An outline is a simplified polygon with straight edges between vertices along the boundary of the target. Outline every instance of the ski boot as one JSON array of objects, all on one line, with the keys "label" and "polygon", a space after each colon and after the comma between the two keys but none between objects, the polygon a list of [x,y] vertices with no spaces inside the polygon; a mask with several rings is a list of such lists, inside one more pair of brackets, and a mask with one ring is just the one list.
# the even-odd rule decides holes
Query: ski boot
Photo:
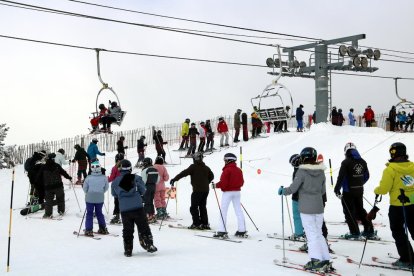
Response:
[{"label": "ski boot", "polygon": [[131,257],[132,255],[133,246],[133,242],[129,240],[124,240],[124,255],[127,257]]},{"label": "ski boot", "polygon": [[299,250],[304,252],[308,252],[308,246],[306,242],[300,247],[299,246]]},{"label": "ski boot", "polygon": [[212,236],[215,238],[227,239],[228,237],[228,236],[227,232],[217,232]]},{"label": "ski boot", "polygon": [[361,234],[362,237],[364,237],[369,240],[380,240],[380,237],[377,236],[377,231],[363,231]]},{"label": "ski boot", "polygon": [[157,222],[157,220],[154,214],[147,214],[147,220],[149,224],[153,224]]},{"label": "ski boot", "polygon": [[341,238],[349,240],[359,240],[361,238],[359,233],[357,234],[347,233],[345,234],[340,236]]},{"label": "ski boot", "polygon": [[82,183],[81,177],[78,177],[76,183],[75,181],[75,185],[81,185]]},{"label": "ski boot", "polygon": [[45,219],[52,219],[53,217],[53,215],[51,214],[47,214],[45,213],[42,218]]},{"label": "ski boot", "polygon": [[236,237],[244,238],[248,238],[248,236],[247,231],[241,232],[242,231],[237,231],[235,234]]},{"label": "ski boot", "polygon": [[84,235],[90,237],[94,237],[93,230],[84,230]]},{"label": "ski boot", "polygon": [[320,261],[322,260],[312,258],[308,263],[304,265],[304,269],[307,270],[312,271],[325,273],[324,269],[328,262],[329,265],[329,261]]},{"label": "ski boot", "polygon": [[197,225],[193,223],[193,224],[186,228],[191,229],[196,229],[201,230],[200,226],[202,225]]},{"label": "ski boot", "polygon": [[140,244],[144,250],[145,249],[147,252],[152,253],[153,253],[157,251],[157,249],[153,244],[153,239],[152,235],[143,235],[141,236],[140,237]]},{"label": "ski boot", "polygon": [[160,207],[156,209],[157,211],[156,218],[159,219],[163,219],[164,217],[163,210],[162,212],[162,207]]},{"label": "ski boot", "polygon": [[305,234],[297,235],[298,234],[293,234],[287,238],[290,240],[295,241],[305,241]]},{"label": "ski boot", "polygon": [[121,224],[120,216],[119,214],[115,214],[113,218],[110,220],[110,224]]},{"label": "ski boot", "polygon": [[108,235],[109,233],[106,227],[104,226],[99,226],[99,228],[98,233],[104,235]]},{"label": "ski boot", "polygon": [[404,262],[399,259],[394,262],[392,264],[393,267],[397,267],[403,269],[411,269],[412,265],[411,267],[409,262]]},{"label": "ski boot", "polygon": [[211,230],[211,228],[209,224],[201,224],[200,227],[201,230]]}]

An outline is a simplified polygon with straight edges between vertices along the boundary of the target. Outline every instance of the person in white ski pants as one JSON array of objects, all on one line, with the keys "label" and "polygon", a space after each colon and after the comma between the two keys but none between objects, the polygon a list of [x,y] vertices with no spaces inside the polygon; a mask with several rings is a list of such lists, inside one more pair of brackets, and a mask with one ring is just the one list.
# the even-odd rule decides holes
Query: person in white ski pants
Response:
[{"label": "person in white ski pants", "polygon": [[[227,232],[226,229],[225,224],[227,224],[227,214],[230,203],[232,203],[237,218],[238,224],[238,231],[241,232],[246,232],[244,216],[240,201],[241,195],[240,191],[226,191],[228,192],[223,192],[221,202],[221,207],[223,215],[223,219],[220,218],[220,222],[218,230],[220,232]],[[224,223],[223,225],[223,221],[224,219]]]}]

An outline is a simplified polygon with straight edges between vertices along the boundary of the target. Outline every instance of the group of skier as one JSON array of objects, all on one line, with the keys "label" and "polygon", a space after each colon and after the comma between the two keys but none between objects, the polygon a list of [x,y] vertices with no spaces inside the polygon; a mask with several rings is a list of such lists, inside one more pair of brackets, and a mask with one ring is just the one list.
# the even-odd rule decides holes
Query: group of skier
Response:
[{"label": "group of skier", "polygon": [[407,132],[409,127],[411,132],[413,131],[414,123],[414,108],[411,113],[406,114],[406,110],[399,110],[397,113],[396,106],[392,106],[391,110],[389,111],[389,115],[387,119],[389,121],[390,125],[390,131],[394,131]]}]

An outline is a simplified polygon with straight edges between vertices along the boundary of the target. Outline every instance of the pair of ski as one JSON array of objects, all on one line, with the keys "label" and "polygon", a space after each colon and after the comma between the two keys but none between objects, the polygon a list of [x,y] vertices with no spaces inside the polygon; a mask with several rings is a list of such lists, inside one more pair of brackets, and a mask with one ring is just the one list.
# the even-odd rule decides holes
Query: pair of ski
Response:
[{"label": "pair of ski", "polygon": [[168,224],[168,226],[169,228],[182,229],[190,230],[195,231],[206,232],[210,232],[214,233],[216,231],[209,229],[211,230],[207,229],[199,229],[195,228],[191,229],[186,226],[182,224],[172,225],[174,224]]},{"label": "pair of ski", "polygon": [[[330,255],[334,255],[333,259],[335,259],[339,256],[346,258],[350,257],[347,255],[342,254],[334,252],[333,250],[330,250]],[[285,248],[285,250],[291,252],[307,254],[308,253],[307,251],[303,251],[298,249],[289,248]],[[275,248],[279,250],[283,250],[283,249],[280,245],[276,245]]]},{"label": "pair of ski", "polygon": [[[79,236],[91,238],[96,240],[100,240],[101,238],[102,237],[88,236],[83,233],[79,233],[78,235],[78,231],[73,231],[73,234],[77,236]],[[109,236],[116,237],[120,236],[117,234],[111,234],[113,233],[106,234],[102,234],[97,232],[93,232],[94,235],[105,236]]]},{"label": "pair of ski", "polygon": [[[293,239],[287,236],[283,239],[284,238],[276,233],[272,233],[274,234],[267,234],[267,238],[283,240],[295,242],[306,242],[306,240],[302,238],[298,239]],[[334,242],[338,242],[338,239],[334,238],[336,239],[329,239],[328,242],[330,243]]]},{"label": "pair of ski", "polygon": [[[205,229],[205,230],[194,228],[195,229],[191,229],[181,224],[173,225],[169,224],[168,226],[171,228],[178,229],[184,229],[193,231],[206,232],[214,233],[216,231],[209,229],[211,230]],[[240,243],[243,241],[239,240],[235,240],[227,238],[222,238],[210,236],[198,234],[195,234],[195,236],[206,238],[214,239],[219,240],[231,242],[236,243]]]},{"label": "pair of ski", "polygon": [[[400,267],[394,266],[393,267],[392,262],[385,261],[380,259],[377,257],[372,257],[372,261],[376,262],[374,263],[361,263],[361,265],[371,267],[387,269],[392,270],[411,271],[411,269],[409,268]],[[347,258],[347,262],[353,264],[359,265],[359,262],[356,261],[350,258]]]},{"label": "pair of ski", "polygon": [[279,261],[281,260],[274,259],[273,262],[275,265],[286,268],[293,269],[318,275],[334,275],[338,276],[342,275],[336,272],[337,271],[325,272],[313,270],[305,270],[304,266],[300,264],[295,263],[286,259],[283,261]]},{"label": "pair of ski", "polygon": [[[331,225],[347,225],[347,223],[343,221],[325,221],[326,224]],[[376,227],[387,227],[387,225],[381,222],[373,222],[373,226]]]}]

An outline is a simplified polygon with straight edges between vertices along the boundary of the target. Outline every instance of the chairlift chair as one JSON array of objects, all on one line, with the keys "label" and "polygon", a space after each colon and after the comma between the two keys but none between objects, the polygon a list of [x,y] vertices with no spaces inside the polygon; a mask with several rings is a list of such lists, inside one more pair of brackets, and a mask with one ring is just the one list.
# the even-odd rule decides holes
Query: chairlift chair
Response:
[{"label": "chairlift chair", "polygon": [[395,79],[394,77],[395,83],[395,89],[396,95],[397,97],[400,101],[395,105],[397,113],[401,111],[405,111],[406,113],[407,114],[413,112],[414,112],[414,102],[409,101],[406,99],[399,96],[398,91],[398,83],[397,83],[399,78],[397,76]]}]

